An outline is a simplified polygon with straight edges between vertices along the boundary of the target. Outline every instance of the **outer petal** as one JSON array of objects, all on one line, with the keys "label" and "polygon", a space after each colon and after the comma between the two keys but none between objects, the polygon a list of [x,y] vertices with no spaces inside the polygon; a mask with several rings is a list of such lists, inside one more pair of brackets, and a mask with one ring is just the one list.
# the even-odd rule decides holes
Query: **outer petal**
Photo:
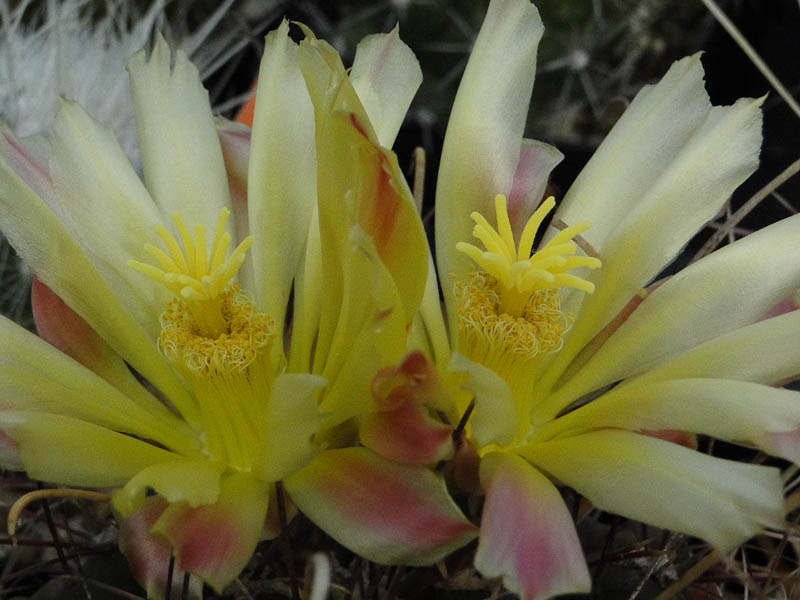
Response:
[{"label": "outer petal", "polygon": [[386,148],[391,148],[404,119],[413,97],[422,81],[422,72],[418,62],[410,48],[400,40],[398,24],[390,33],[369,35],[358,44],[350,75],[350,79],[367,114],[375,130],[380,145]]},{"label": "outer petal", "polygon": [[261,457],[254,470],[262,480],[271,482],[280,480],[305,465],[312,457],[317,450],[311,439],[325,420],[325,416],[318,408],[320,391],[327,383],[322,377],[306,374],[282,374],[273,383],[264,419],[262,440]]},{"label": "outer petal", "polygon": [[[452,286],[447,278],[453,272],[460,281],[470,270],[470,260],[454,250],[456,243],[470,240],[473,224],[469,215],[474,210],[486,215],[492,214],[491,204],[496,194],[511,192],[520,157],[523,131],[534,80],[538,44],[544,29],[537,10],[528,0],[492,0],[480,32],[476,40],[453,106],[443,148],[436,190],[436,238],[437,260],[452,331],[455,303]],[[510,212],[523,213],[512,206]]]},{"label": "outer petal", "polygon": [[197,443],[187,425],[165,410],[157,410],[135,402],[93,372],[79,364],[43,340],[2,316],[0,320],[0,334],[4,343],[0,349],[0,408],[7,410],[39,411],[60,414],[85,420],[96,424],[157,441],[179,452],[192,453]]},{"label": "outer petal", "polygon": [[267,35],[258,81],[248,182],[248,205],[251,230],[258,232],[251,253],[256,278],[255,293],[259,308],[275,319],[277,331],[281,331],[293,280],[297,273],[304,253],[312,211],[317,195],[317,181],[313,107],[297,62],[297,46],[288,36],[288,21],[283,21],[279,28]]},{"label": "outer petal", "polygon": [[154,397],[137,381],[124,361],[80,316],[71,309],[51,290],[35,277],[32,284],[31,295],[33,314],[39,336],[63,352],[99,375],[145,409],[168,420],[172,416],[163,404]]},{"label": "outer petal", "polygon": [[[573,293],[573,298],[583,300],[579,316],[550,372],[555,378],[583,346],[620,312],[629,300],[670,262],[703,224],[715,216],[734,190],[756,169],[761,141],[761,104],[763,100],[742,99],[729,107],[712,107],[685,142],[681,150],[669,164],[660,162],[649,169],[650,184],[637,199],[634,207],[627,208],[623,218],[615,221],[614,230],[603,243],[600,254],[604,265],[590,276],[597,290],[590,297]],[[626,124],[625,132],[631,136],[629,150],[618,159],[636,161],[634,155],[641,151],[637,142],[639,129]],[[598,197],[597,191],[590,188],[591,202],[603,207],[616,205],[618,193]],[[626,177],[618,169],[612,169],[618,185],[627,185]],[[702,70],[697,63],[695,78],[699,80]],[[669,111],[683,110],[682,106],[670,106]],[[660,139],[658,132],[653,132],[651,139]],[[586,221],[586,216],[580,216],[579,222]],[[641,306],[631,317],[636,318]]]},{"label": "outer petal", "polygon": [[[138,583],[146,590],[148,598],[154,600],[163,600],[167,584],[171,551],[170,543],[162,537],[151,535],[150,531],[169,503],[159,496],[151,496],[146,500],[141,509],[121,522],[119,530],[119,545],[122,552],[127,558],[134,576]],[[189,598],[202,598],[202,582],[194,577],[190,584]],[[181,589],[185,573],[179,569],[174,569],[171,584],[173,590]]]},{"label": "outer petal", "polygon": [[[298,58],[315,108],[318,175],[320,233],[322,246],[325,250],[322,259],[328,285],[328,297],[339,297],[342,283],[334,277],[342,258],[342,243],[353,225],[358,224],[373,240],[378,253],[397,283],[407,323],[411,322],[424,293],[428,265],[426,239],[410,191],[394,154],[379,145],[371,124],[346,74],[339,58],[328,45],[309,38],[302,43]],[[319,344],[326,348],[328,332],[322,327]],[[335,314],[339,307],[328,298],[329,314]]]},{"label": "outer petal", "polygon": [[137,322],[126,306],[96,269],[89,258],[63,225],[44,203],[10,167],[0,156],[0,227],[16,251],[44,283],[56,293],[96,331],[104,338],[111,347],[169,398],[184,415],[193,416],[193,402],[174,374],[157,353],[153,350],[158,324]]},{"label": "outer petal", "polygon": [[519,595],[524,600],[538,600],[569,593],[589,593],[591,586],[591,580],[578,537],[570,514],[560,494],[549,480],[518,456],[492,453],[481,460],[481,478],[487,493],[482,515],[479,546],[475,558],[475,565],[482,574],[488,577],[502,577],[506,588]]},{"label": "outer petal", "polygon": [[[795,215],[756,232],[712,254],[683,270],[652,292],[585,365],[568,379],[556,398],[548,400],[548,408],[555,412],[576,398],[601,386],[645,371],[672,357],[705,341],[758,320],[763,314],[800,285],[800,271],[794,258],[800,251],[800,215]],[[582,312],[575,327],[580,327]]]},{"label": "outer petal", "polygon": [[452,457],[454,449],[451,435],[454,427],[442,423],[430,416],[427,407],[411,402],[407,402],[401,406],[392,410],[372,413],[363,418],[360,425],[359,434],[361,443],[368,448],[389,459],[408,464],[430,464]]},{"label": "outer petal", "polygon": [[572,437],[531,445],[525,451],[525,456],[545,472],[578,491],[599,508],[659,526],[703,538],[722,551],[729,551],[767,526],[780,527],[783,522],[783,490],[779,470],[714,458],[659,439],[617,430],[601,430]]},{"label": "outer petal", "polygon": [[208,231],[213,231],[221,208],[231,209],[226,172],[206,90],[201,85],[196,68],[191,64],[183,51],[176,51],[174,58],[174,66],[170,69],[171,51],[160,35],[147,62],[143,50],[133,56],[128,64],[134,105],[134,112],[145,180],[154,199],[165,215],[180,214],[189,227],[199,223]]},{"label": "outer petal", "polygon": [[165,536],[173,546],[179,568],[196,574],[219,592],[239,574],[253,554],[264,524],[269,496],[269,485],[244,473],[235,473],[222,480],[220,496],[216,503],[192,508],[184,503],[175,504],[166,509],[153,528],[153,532]]},{"label": "outer petal", "polygon": [[[586,405],[552,422],[537,432],[536,439],[568,436],[603,428],[619,428],[637,431],[652,430],[678,430],[709,435],[725,440],[751,444],[773,454],[778,454],[794,462],[800,462],[800,393],[793,391],[747,382],[716,379],[678,379],[649,383],[634,383],[616,388]],[[779,446],[773,445],[773,438],[784,440]],[[792,437],[797,440],[790,444]]]},{"label": "outer petal", "polygon": [[95,487],[113,487],[122,485],[137,473],[149,465],[175,460],[177,455],[132,437],[72,418],[53,414],[16,411],[2,411],[0,415],[0,427],[16,442],[19,456],[31,478],[67,485]]},{"label": "outer petal", "polygon": [[286,488],[299,509],[339,542],[365,558],[383,564],[429,565],[476,537],[476,530],[464,517],[447,493],[443,479],[426,468],[402,465],[383,459],[362,447],[323,452],[305,468],[285,481]]}]

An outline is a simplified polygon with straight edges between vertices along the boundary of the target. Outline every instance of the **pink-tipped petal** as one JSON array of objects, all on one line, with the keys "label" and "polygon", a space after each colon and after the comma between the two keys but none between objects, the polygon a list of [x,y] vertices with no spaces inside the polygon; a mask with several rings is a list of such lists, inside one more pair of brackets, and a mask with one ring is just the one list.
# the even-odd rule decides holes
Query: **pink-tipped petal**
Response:
[{"label": "pink-tipped petal", "polygon": [[220,497],[216,503],[193,508],[183,502],[169,506],[155,524],[152,531],[164,536],[174,548],[178,568],[194,573],[219,592],[228,584],[237,577],[252,555],[261,534],[267,511],[269,489],[267,484],[244,473],[234,473],[222,481]]},{"label": "pink-tipped petal", "polygon": [[537,600],[568,593],[589,593],[591,580],[571,516],[558,491],[546,477],[518,456],[495,453],[484,456],[481,466],[481,479],[487,490],[482,519],[479,544],[474,564],[486,577],[502,576],[505,586],[525,600]]},{"label": "pink-tipped petal", "polygon": [[517,166],[507,200],[507,208],[510,222],[516,238],[518,241],[526,223],[543,198],[547,185],[550,173],[564,158],[562,153],[552,146],[535,140],[523,139]]},{"label": "pink-tipped petal", "polygon": [[389,461],[364,448],[348,448],[323,452],[301,471],[285,480],[286,488],[299,509],[330,535],[349,549],[370,560],[383,564],[430,565],[476,537],[476,528],[468,522],[448,494],[444,481],[439,475],[424,467],[403,465]]},{"label": "pink-tipped petal", "polygon": [[[146,592],[149,599],[158,600],[165,598],[171,553],[170,543],[161,536],[150,535],[151,529],[169,504],[159,496],[150,496],[139,510],[121,522],[119,530],[119,547],[128,560],[133,576]],[[181,590],[184,574],[182,570],[174,568],[170,589]],[[194,580],[194,588],[201,584],[200,580]],[[190,598],[201,597],[199,594],[190,594]]]},{"label": "pink-tipped petal", "polygon": [[39,336],[116,387],[131,399],[161,418],[168,418],[169,414],[166,408],[148,392],[135,378],[125,362],[100,336],[85,320],[74,311],[54,292],[37,278],[33,278],[31,291],[32,311]]},{"label": "pink-tipped petal", "polygon": [[362,420],[359,433],[361,443],[368,448],[389,459],[408,464],[430,464],[453,456],[452,427],[433,418],[426,407],[412,402],[408,402],[393,410],[371,413]]},{"label": "pink-tipped petal", "polygon": [[95,364],[99,367],[108,360],[106,353],[107,347],[102,340],[90,326],[61,300],[53,291],[39,280],[34,278],[31,291],[32,311],[38,334],[52,345],[90,369],[94,370]]},{"label": "pink-tipped petal", "polygon": [[242,239],[249,231],[248,222],[247,200],[248,182],[248,165],[250,156],[251,128],[241,124],[218,118],[215,123],[227,175],[234,217],[236,221],[236,231]]},{"label": "pink-tipped petal", "polygon": [[52,183],[46,164],[36,156],[27,150],[22,144],[5,125],[0,124],[0,159],[4,159],[15,174],[51,207],[55,204]]}]

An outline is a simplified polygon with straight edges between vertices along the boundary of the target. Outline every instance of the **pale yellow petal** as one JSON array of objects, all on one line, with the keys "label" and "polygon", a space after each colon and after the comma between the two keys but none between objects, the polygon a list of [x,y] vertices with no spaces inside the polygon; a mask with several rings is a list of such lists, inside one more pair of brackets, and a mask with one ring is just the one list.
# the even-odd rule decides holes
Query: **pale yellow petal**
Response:
[{"label": "pale yellow petal", "polygon": [[34,192],[12,171],[4,160],[0,159],[0,228],[16,251],[37,276],[87,322],[102,338],[134,368],[158,388],[190,420],[194,415],[193,401],[175,375],[158,353],[155,342],[160,328],[158,322],[146,323],[135,320],[124,303],[96,269],[89,258],[65,227]]},{"label": "pale yellow petal", "polygon": [[351,81],[375,130],[379,143],[386,148],[391,148],[413,98],[422,80],[422,71],[416,58],[410,48],[399,39],[399,26],[396,25],[390,33],[369,35],[358,44],[350,76]]},{"label": "pale yellow petal", "polygon": [[744,443],[795,461],[800,460],[800,453],[796,450],[787,455],[780,449],[771,447],[771,434],[789,434],[800,429],[800,393],[792,391],[754,383],[721,379],[676,379],[650,383],[635,383],[619,387],[583,406],[551,422],[534,435],[535,439],[561,438],[597,429],[614,428],[638,431],[677,430],[708,435],[727,441]]},{"label": "pale yellow petal", "polygon": [[316,202],[316,158],[314,142],[314,112],[297,60],[297,46],[288,36],[289,22],[283,21],[279,28],[267,34],[258,81],[248,177],[248,206],[250,229],[256,233],[251,254],[255,276],[255,294],[258,307],[275,320],[277,330],[281,331],[291,288],[304,254],[312,208]]},{"label": "pale yellow petal", "polygon": [[65,416],[42,413],[18,411],[0,411],[0,426],[17,444],[18,452],[28,474],[31,478],[63,485],[95,487],[110,487],[121,486],[137,473],[150,465],[177,459],[177,455],[130,436],[115,432],[105,428]]},{"label": "pale yellow petal", "polygon": [[711,254],[671,278],[651,293],[587,363],[577,373],[573,373],[548,403],[547,409],[553,414],[582,395],[609,383],[647,371],[705,341],[754,322],[800,285],[800,271],[796,259],[800,250],[800,215],[795,215],[761,230]]},{"label": "pale yellow petal", "polygon": [[163,224],[162,217],[110,129],[93,120],[75,103],[64,100],[54,122],[50,170],[57,197],[61,219],[127,308],[139,321],[155,327],[169,297],[163,287],[143,284],[143,276],[128,266],[128,260],[144,257],[143,244],[153,241],[155,228]]},{"label": "pale yellow petal", "polygon": [[510,194],[520,155],[524,127],[534,80],[538,44],[544,29],[537,10],[528,0],[492,0],[480,32],[475,42],[450,115],[439,170],[436,195],[436,240],[437,260],[452,333],[455,310],[455,297],[449,277],[453,272],[460,281],[472,267],[469,258],[455,251],[456,242],[468,242],[472,236],[471,212],[476,211],[484,215],[491,215],[496,194]]},{"label": "pale yellow petal", "polygon": [[179,50],[174,53],[174,66],[170,66],[172,57],[167,43],[159,36],[148,61],[143,50],[133,56],[128,64],[134,105],[134,112],[146,186],[166,217],[178,212],[190,227],[200,223],[207,231],[213,231],[221,209],[231,207],[227,176],[206,90],[201,85],[197,70],[189,61],[185,53]]},{"label": "pale yellow petal", "polygon": [[106,381],[43,340],[5,318],[0,316],[0,332],[3,342],[0,352],[0,405],[3,409],[39,411],[69,416],[156,441],[178,452],[196,453],[198,443],[185,423],[163,410],[149,410],[127,397]]},{"label": "pale yellow petal", "polygon": [[702,538],[723,552],[729,551],[759,532],[765,526],[780,527],[783,522],[783,487],[778,469],[718,459],[659,439],[619,430],[601,430],[596,432],[530,445],[525,457],[553,477],[585,496],[595,507],[654,525]]},{"label": "pale yellow petal", "polygon": [[[704,223],[714,217],[731,194],[757,167],[761,138],[761,100],[743,99],[728,107],[710,107],[669,163],[659,161],[649,169],[649,184],[619,218],[600,248],[601,267],[588,277],[596,286],[595,294],[585,296],[575,324],[550,373],[551,378],[556,376],[590,339],[612,319],[640,289],[647,285],[680,250]],[[629,137],[626,154],[619,159],[634,161],[645,145],[650,146],[662,137],[660,130],[654,132],[639,144],[638,129],[626,123],[622,129]],[[620,192],[613,188],[601,196],[590,184],[585,193],[590,194],[590,202],[601,208],[617,206]],[[612,171],[619,187],[627,186],[627,179],[617,168]],[[670,104],[654,106],[652,110],[665,110],[670,113],[684,109]],[[697,65],[694,69],[698,80],[702,72]],[[696,93],[706,98],[701,86]],[[648,99],[657,92],[655,88],[648,93]],[[593,224],[585,215],[579,219]],[[592,233],[591,227],[584,235]]]}]

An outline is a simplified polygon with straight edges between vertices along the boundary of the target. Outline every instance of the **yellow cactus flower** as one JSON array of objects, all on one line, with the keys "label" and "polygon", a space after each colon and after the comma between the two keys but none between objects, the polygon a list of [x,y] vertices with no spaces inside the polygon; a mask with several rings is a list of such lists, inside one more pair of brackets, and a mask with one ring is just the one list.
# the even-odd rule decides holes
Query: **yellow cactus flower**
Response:
[{"label": "yellow cactus flower", "polygon": [[646,288],[756,167],[761,142],[761,99],[743,99],[728,107],[711,106],[703,85],[703,72],[698,55],[676,62],[660,82],[642,89],[549,218],[556,202],[543,196],[550,171],[563,157],[554,147],[522,137],[535,71],[537,47],[544,28],[530,0],[492,0],[467,66],[450,117],[439,170],[435,213],[437,262],[448,327],[440,309],[436,279],[430,276],[409,344],[428,356],[451,391],[449,407],[436,406],[449,423],[466,422],[466,439],[455,459],[457,467],[472,447],[480,457],[480,486],[486,495],[475,565],[486,577],[502,576],[507,587],[528,600],[589,591],[591,581],[574,526],[555,484],[571,486],[599,508],[700,537],[726,552],[767,526],[780,527],[784,520],[781,478],[777,469],[717,459],[666,440],[699,433],[753,446],[795,461],[800,460],[800,396],[772,385],[798,374],[800,311],[767,318],[771,309],[799,287],[800,217],[790,217],[694,263],[653,290]]},{"label": "yellow cactus flower", "polygon": [[[0,131],[0,228],[37,275],[32,302],[40,338],[1,318],[0,371],[5,393],[0,415],[1,464],[26,470],[31,477],[61,485],[112,489],[112,505],[122,520],[120,545],[150,597],[164,594],[170,554],[175,553],[177,572],[190,571],[219,591],[240,573],[261,537],[279,534],[275,484],[280,481],[298,507],[325,522],[356,551],[382,562],[433,563],[477,534],[447,493],[443,478],[422,466],[398,465],[358,445],[357,419],[376,410],[371,386],[376,373],[395,364],[404,355],[406,332],[420,303],[428,268],[424,232],[390,146],[420,78],[417,61],[395,32],[364,39],[349,74],[335,51],[310,33],[299,45],[289,38],[287,21],[266,37],[253,129],[214,120],[197,72],[182,52],[172,53],[160,38],[147,59],[143,50],[128,63],[145,182],[141,181],[111,133],[74,103],[64,100],[56,120],[47,163],[4,127]],[[391,495],[405,510],[385,511],[381,503]]]}]

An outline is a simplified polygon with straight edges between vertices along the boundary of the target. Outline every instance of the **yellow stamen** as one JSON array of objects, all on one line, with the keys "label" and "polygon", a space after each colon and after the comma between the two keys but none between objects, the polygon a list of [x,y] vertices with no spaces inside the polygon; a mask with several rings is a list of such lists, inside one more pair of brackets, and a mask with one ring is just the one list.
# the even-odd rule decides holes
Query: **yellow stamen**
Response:
[{"label": "yellow stamen", "polygon": [[550,197],[535,211],[524,228],[518,248],[515,244],[508,215],[505,196],[499,194],[495,199],[497,230],[493,229],[483,216],[476,212],[471,215],[476,224],[473,233],[484,244],[485,252],[471,244],[460,242],[455,246],[470,257],[499,283],[499,311],[514,317],[522,316],[533,294],[540,290],[570,287],[589,293],[594,292],[594,284],[578,277],[564,272],[579,267],[597,269],[602,263],[595,257],[574,256],[577,247],[571,240],[589,227],[586,223],[575,225],[560,232],[539,251],[531,255],[532,246],[540,225],[555,205],[554,199]]},{"label": "yellow stamen", "polygon": [[128,261],[128,265],[163,285],[177,296],[187,301],[188,309],[192,314],[202,335],[215,337],[224,332],[226,325],[221,313],[220,297],[243,263],[248,249],[252,244],[252,238],[247,236],[233,251],[226,261],[225,256],[232,237],[224,228],[230,213],[224,208],[220,213],[215,230],[210,257],[207,253],[204,226],[197,224],[193,238],[181,217],[176,213],[172,218],[179,235],[181,244],[162,226],[156,227],[156,233],[165,243],[168,253],[150,244],[145,245],[145,251],[157,261],[160,267],[134,260]]}]

